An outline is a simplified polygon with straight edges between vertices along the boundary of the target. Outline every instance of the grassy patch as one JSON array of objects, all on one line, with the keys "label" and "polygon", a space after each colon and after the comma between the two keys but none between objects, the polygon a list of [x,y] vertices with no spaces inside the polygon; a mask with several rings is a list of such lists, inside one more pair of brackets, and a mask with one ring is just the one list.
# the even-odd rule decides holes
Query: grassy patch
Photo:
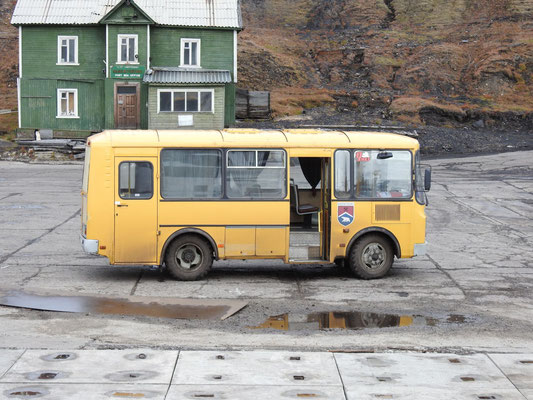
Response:
[{"label": "grassy patch", "polygon": [[272,113],[274,117],[288,116],[293,115],[301,115],[305,109],[309,109],[335,103],[335,99],[331,95],[330,91],[323,89],[312,89],[290,88],[280,88],[272,91],[271,96],[271,103]]},{"label": "grassy patch", "polygon": [[16,135],[16,130],[18,127],[18,113],[14,112],[9,114],[0,114],[0,138],[4,140],[9,140],[11,141],[15,139]]},{"label": "grassy patch", "polygon": [[400,67],[404,65],[405,64],[405,60],[393,58],[382,56],[376,56],[374,60],[374,64],[379,65],[385,66]]},{"label": "grassy patch", "polygon": [[450,104],[446,104],[435,101],[430,99],[419,97],[401,97],[394,100],[391,105],[391,111],[396,114],[418,114],[421,109],[428,107],[441,110],[448,113],[455,114],[464,114],[464,110],[460,107],[456,105]]}]

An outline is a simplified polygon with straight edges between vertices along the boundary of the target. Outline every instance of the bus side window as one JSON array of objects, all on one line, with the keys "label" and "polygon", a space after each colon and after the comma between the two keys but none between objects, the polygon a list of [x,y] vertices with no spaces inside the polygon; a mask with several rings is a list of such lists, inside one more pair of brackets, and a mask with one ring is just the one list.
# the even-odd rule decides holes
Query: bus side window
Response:
[{"label": "bus side window", "polygon": [[119,194],[122,199],[150,199],[153,195],[153,167],[151,163],[147,162],[122,162],[119,167]]}]

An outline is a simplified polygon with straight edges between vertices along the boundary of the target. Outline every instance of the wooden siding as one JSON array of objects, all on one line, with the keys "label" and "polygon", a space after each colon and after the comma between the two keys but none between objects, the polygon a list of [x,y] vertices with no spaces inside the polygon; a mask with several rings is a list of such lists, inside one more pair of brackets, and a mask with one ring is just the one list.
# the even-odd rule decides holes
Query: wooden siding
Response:
[{"label": "wooden siding", "polygon": [[[89,82],[58,80],[45,80],[21,79],[21,107],[23,111],[21,115],[23,128],[44,129],[76,131],[98,131],[104,128],[104,117],[103,80],[97,80]],[[57,118],[57,89],[78,89],[78,118]]]},{"label": "wooden siding", "polygon": [[[117,39],[119,34],[134,34],[138,35],[138,61],[140,66],[147,66],[147,25],[109,25],[109,62],[110,66],[115,65],[117,61],[117,54],[118,50],[117,45]],[[105,38],[104,40],[104,49],[105,47]]]},{"label": "wooden siding", "polygon": [[161,27],[153,27],[151,31],[151,66],[159,66],[176,67],[180,66],[180,47],[182,38],[201,39],[201,67],[205,69],[215,69],[230,70],[233,79],[234,58],[233,35],[233,31],[192,29],[167,28]]},{"label": "wooden siding", "polygon": [[235,123],[236,108],[235,107],[236,93],[236,89],[234,84],[227,84],[225,92],[225,114],[224,123],[225,127],[232,127]]},{"label": "wooden siding", "polygon": [[194,126],[190,127],[183,127],[183,129],[224,129],[225,92],[225,87],[214,87],[215,95],[214,101],[215,113],[181,113],[175,112],[157,113],[157,90],[164,87],[150,86],[149,91],[148,112],[149,116],[148,129],[181,129],[178,125],[178,115],[193,115]]},{"label": "wooden siding", "polygon": [[[105,28],[99,27],[39,26],[24,26],[22,38],[22,52],[23,78],[46,78],[55,79],[59,78],[100,79],[105,77],[103,71],[105,67]],[[65,36],[78,36],[78,60],[79,66],[71,65],[56,65],[58,58],[58,35]]]}]

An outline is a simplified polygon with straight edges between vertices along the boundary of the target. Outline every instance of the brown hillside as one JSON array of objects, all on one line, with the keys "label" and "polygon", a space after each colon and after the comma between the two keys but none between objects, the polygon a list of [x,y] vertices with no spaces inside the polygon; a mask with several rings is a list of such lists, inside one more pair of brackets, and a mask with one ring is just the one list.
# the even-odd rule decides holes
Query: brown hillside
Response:
[{"label": "brown hillside", "polygon": [[[533,126],[533,0],[241,0],[245,29],[240,35],[239,50],[239,86],[252,89],[271,90],[275,116],[303,113],[307,109],[318,108],[331,115],[340,116],[343,121],[380,123],[387,120],[418,124],[423,123],[455,126],[483,119],[487,125],[511,121],[520,126]],[[18,53],[17,30],[8,24],[16,0],[0,0],[0,108],[16,108],[16,85]]]},{"label": "brown hillside", "polygon": [[240,37],[240,60],[241,84],[252,88],[272,90],[275,113],[281,114],[302,112],[307,103],[300,88],[306,88],[310,96],[319,89],[325,105],[332,105],[328,98],[335,98],[336,111],[341,111],[350,119],[370,118],[375,123],[387,118],[406,122],[456,125],[482,119],[489,124],[510,120],[531,124],[533,109],[533,0],[247,0],[243,0],[245,30]]},{"label": "brown hillside", "polygon": [[17,0],[0,0],[0,109],[15,109],[17,106],[17,93],[16,86],[18,74],[18,33],[16,28],[11,26],[9,22],[10,21],[12,12]]}]

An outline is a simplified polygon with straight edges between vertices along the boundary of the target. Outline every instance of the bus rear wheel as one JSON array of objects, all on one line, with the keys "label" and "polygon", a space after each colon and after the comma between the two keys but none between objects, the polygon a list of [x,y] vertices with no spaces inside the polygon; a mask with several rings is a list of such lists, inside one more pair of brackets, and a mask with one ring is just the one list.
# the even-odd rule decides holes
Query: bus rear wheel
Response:
[{"label": "bus rear wheel", "polygon": [[191,235],[184,235],[174,240],[170,245],[166,253],[165,262],[170,273],[175,279],[189,281],[202,279],[208,274],[213,262],[213,252],[209,243],[205,240],[197,236]]},{"label": "bus rear wheel", "polygon": [[374,235],[370,234],[363,237],[356,242],[352,248],[349,259],[349,267],[356,276],[362,279],[374,279],[383,277],[388,273],[392,265],[394,256],[393,249],[389,241],[381,235]]}]

